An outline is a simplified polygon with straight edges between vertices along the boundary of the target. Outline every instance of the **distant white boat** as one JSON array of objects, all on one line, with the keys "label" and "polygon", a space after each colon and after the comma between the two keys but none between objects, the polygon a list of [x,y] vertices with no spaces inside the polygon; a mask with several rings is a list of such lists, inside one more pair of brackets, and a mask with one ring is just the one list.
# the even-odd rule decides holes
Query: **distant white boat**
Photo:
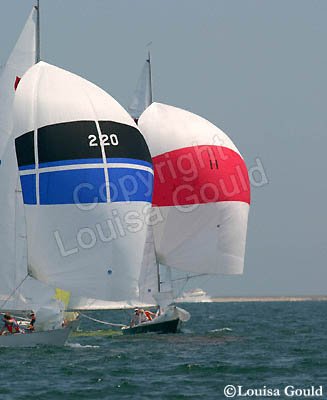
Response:
[{"label": "distant white boat", "polygon": [[175,301],[175,302],[180,303],[196,303],[200,302],[203,303],[212,302],[211,298],[205,291],[200,288],[196,288],[188,291],[183,292],[182,296],[178,297]]}]

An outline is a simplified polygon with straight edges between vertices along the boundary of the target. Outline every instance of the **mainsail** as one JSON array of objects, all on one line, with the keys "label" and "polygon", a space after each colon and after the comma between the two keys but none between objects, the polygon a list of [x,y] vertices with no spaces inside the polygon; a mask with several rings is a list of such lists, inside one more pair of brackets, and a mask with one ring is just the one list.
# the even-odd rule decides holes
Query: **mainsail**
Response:
[{"label": "mainsail", "polygon": [[0,82],[0,157],[2,156],[5,146],[11,132],[12,126],[12,106],[15,90],[23,74],[36,62],[37,56],[37,33],[38,10],[34,6],[28,18],[16,44],[9,57],[6,63],[1,69]]},{"label": "mainsail", "polygon": [[12,110],[15,92],[22,76],[35,62],[37,58],[37,36],[38,12],[37,8],[33,7],[17,42],[1,72],[0,79],[0,154],[1,158],[0,171],[1,190],[0,195],[1,222],[0,239],[0,248],[1,260],[0,269],[1,273],[0,286],[0,305],[9,309],[38,309],[53,303],[54,290],[32,278],[27,276],[27,251],[25,218],[21,190],[14,152],[14,144],[12,136],[13,116]]},{"label": "mainsail", "polygon": [[154,245],[153,230],[151,225],[148,225],[147,230],[146,243],[145,243],[142,261],[142,266],[139,279],[139,299],[141,304],[156,304],[154,298],[160,290],[159,266],[157,262],[157,258]]},{"label": "mainsail", "polygon": [[141,73],[131,102],[128,108],[130,115],[137,121],[140,116],[147,107],[152,103],[153,99],[152,77],[151,70],[151,59],[150,52],[148,52],[148,56],[146,60]]},{"label": "mainsail", "polygon": [[27,228],[28,264],[30,274],[46,283],[70,291],[73,297],[82,297],[119,302],[138,298],[138,279],[141,266],[146,233],[144,225],[151,201],[153,173],[150,155],[145,140],[128,114],[113,98],[96,86],[73,74],[51,65],[41,62],[29,69],[20,82],[15,99],[15,122],[14,129],[16,153],[24,202]]}]

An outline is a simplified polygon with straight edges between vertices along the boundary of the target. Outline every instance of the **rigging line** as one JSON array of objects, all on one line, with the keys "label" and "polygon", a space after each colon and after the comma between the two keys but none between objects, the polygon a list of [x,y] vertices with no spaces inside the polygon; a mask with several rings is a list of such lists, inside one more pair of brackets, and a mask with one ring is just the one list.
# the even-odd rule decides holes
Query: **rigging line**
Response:
[{"label": "rigging line", "polygon": [[[193,275],[188,275],[184,277],[173,279],[172,278],[171,282],[182,281],[186,280],[187,281],[193,278],[201,277],[202,276],[206,276],[210,274],[204,273],[203,274]],[[160,283],[165,283],[165,281],[163,281]]]},{"label": "rigging line", "polygon": [[204,276],[208,276],[208,274],[206,273],[201,273],[203,274],[192,275],[188,275],[186,279],[186,281],[189,281],[190,279],[199,277]]},{"label": "rigging line", "polygon": [[[178,295],[179,297],[184,290],[187,284],[190,279],[199,277],[203,276],[207,276],[210,274],[204,273],[203,274],[193,275],[189,275],[183,279],[186,281],[184,283],[178,292]],[[184,278],[180,278],[177,280],[181,280]]]},{"label": "rigging line", "polygon": [[117,327],[127,327],[125,326],[127,325],[123,324],[112,323],[100,320],[93,318],[83,313],[79,312],[80,315],[86,318],[95,322],[96,322],[107,325]]},{"label": "rigging line", "polygon": [[[15,318],[15,319],[21,321],[19,320],[24,321],[25,321],[29,322],[30,320],[30,319],[22,317],[22,316],[15,315],[11,314],[11,316]],[[5,315],[5,313],[1,312],[0,311],[0,315]]]},{"label": "rigging line", "polygon": [[19,177],[18,178],[15,190],[15,199],[14,218],[14,242],[15,260],[15,268],[13,273],[14,277],[14,282],[16,282],[17,276],[17,235],[17,200],[18,202],[17,195],[17,188]]},{"label": "rigging line", "polygon": [[7,303],[13,294],[15,294],[15,293],[21,286],[24,282],[29,276],[29,275],[28,273],[25,277],[15,289],[14,287],[14,289],[10,294],[0,306],[0,309],[2,309]]}]

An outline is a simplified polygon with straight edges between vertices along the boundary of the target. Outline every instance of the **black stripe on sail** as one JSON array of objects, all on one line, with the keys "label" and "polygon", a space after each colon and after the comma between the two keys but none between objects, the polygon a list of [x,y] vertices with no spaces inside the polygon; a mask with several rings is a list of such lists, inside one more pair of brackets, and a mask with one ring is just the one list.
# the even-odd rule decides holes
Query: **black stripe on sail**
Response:
[{"label": "black stripe on sail", "polygon": [[95,122],[93,121],[73,121],[46,126],[38,129],[38,145],[39,163],[67,160],[86,159],[91,159],[102,158],[101,149],[99,145],[92,146],[92,143],[97,141],[98,135]]},{"label": "black stripe on sail", "polygon": [[[39,163],[42,163],[65,160],[90,159],[101,159],[102,156],[98,133],[94,121],[76,121],[71,122],[56,124],[43,127],[38,130],[38,143]],[[102,140],[107,158],[127,158],[143,160],[151,163],[151,156],[144,138],[137,128],[127,125],[110,121],[99,121]]]},{"label": "black stripe on sail", "polygon": [[[72,160],[97,160],[102,160],[102,155],[99,137],[96,126],[95,121],[76,121],[72,122],[60,123],[43,127],[38,129],[38,152],[39,164],[59,161]],[[100,121],[101,139],[105,150],[106,158],[126,158],[140,160],[152,163],[151,156],[144,138],[137,128],[128,125],[110,121]],[[35,164],[34,151],[34,132],[32,131],[21,136],[16,139],[16,150],[19,167]]]},{"label": "black stripe on sail", "polygon": [[20,167],[30,165],[34,165],[35,163],[34,148],[34,131],[31,131],[15,139],[16,154],[17,158],[18,166]]},{"label": "black stripe on sail", "polygon": [[[146,161],[152,163],[151,156],[148,147],[144,138],[137,128],[127,125],[111,121],[99,121],[100,127],[103,137],[108,137],[108,142],[110,144],[105,146],[106,158],[128,158]],[[110,139],[115,137],[111,135],[116,135],[117,137],[118,145],[114,145],[114,141]]]}]

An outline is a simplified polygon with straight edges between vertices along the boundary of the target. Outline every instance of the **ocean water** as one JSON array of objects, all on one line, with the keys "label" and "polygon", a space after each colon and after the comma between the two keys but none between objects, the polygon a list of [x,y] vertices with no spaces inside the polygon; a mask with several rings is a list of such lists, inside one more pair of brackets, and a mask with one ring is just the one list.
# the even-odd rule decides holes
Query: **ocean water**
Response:
[{"label": "ocean water", "polygon": [[[315,302],[274,302],[185,304],[181,305],[192,314],[191,320],[184,325],[182,333],[171,335],[155,335],[123,336],[107,327],[82,318],[79,331],[69,339],[69,343],[63,348],[0,349],[0,399],[68,399],[226,399],[223,388],[227,385],[241,386],[242,395],[233,398],[262,398],[266,396],[245,391],[252,389],[280,389],[280,395],[272,398],[290,398],[283,391],[286,385],[299,389],[322,386],[323,397],[317,396],[312,398],[327,398],[327,301]],[[127,323],[131,315],[131,311],[88,312],[92,317],[113,322]],[[299,391],[293,398],[306,398]]]}]

